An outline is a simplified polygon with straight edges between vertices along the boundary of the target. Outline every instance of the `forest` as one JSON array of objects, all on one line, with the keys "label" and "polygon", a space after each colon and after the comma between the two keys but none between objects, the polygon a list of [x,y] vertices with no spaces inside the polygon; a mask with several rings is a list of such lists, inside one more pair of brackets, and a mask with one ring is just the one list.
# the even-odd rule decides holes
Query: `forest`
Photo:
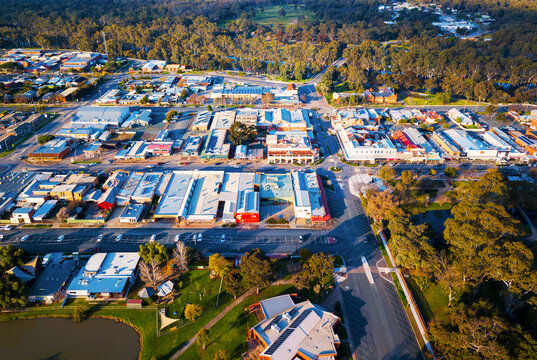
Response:
[{"label": "forest", "polygon": [[[6,0],[0,18],[0,48],[26,47],[65,48],[104,52],[103,30],[106,34],[108,54],[112,57],[122,56],[145,59],[161,59],[193,66],[198,69],[240,70],[278,75],[281,79],[301,81],[315,74],[342,55],[348,62],[334,74],[333,82],[348,81],[351,87],[390,85],[397,88],[431,93],[444,92],[455,97],[496,102],[535,102],[537,95],[535,87],[537,76],[537,4],[530,0],[505,0],[501,1],[479,0],[437,0],[438,4],[449,5],[463,13],[477,11],[488,13],[495,18],[492,28],[492,41],[473,41],[438,35],[439,30],[431,25],[437,15],[414,10],[405,12],[394,25],[384,24],[390,15],[377,11],[378,5],[387,2],[375,0],[314,0],[292,1],[264,0],[201,0],[135,1],[125,0],[85,2],[81,0],[64,1]],[[302,6],[314,15],[312,19],[301,19],[288,25],[259,25],[253,20],[256,13],[263,12],[265,7],[283,5]],[[508,87],[499,87],[497,83],[508,83]],[[329,85],[325,90],[334,90]]]}]

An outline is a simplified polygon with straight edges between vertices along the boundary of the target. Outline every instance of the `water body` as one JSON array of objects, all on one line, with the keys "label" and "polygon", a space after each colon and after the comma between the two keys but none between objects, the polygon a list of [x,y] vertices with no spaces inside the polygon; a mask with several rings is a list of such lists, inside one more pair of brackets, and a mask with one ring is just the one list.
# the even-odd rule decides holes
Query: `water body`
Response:
[{"label": "water body", "polygon": [[139,336],[135,330],[125,324],[106,319],[89,319],[77,324],[71,319],[41,318],[43,319],[16,320],[5,322],[0,322],[0,358],[14,360],[99,360],[103,359],[126,360],[137,360],[140,349]]}]

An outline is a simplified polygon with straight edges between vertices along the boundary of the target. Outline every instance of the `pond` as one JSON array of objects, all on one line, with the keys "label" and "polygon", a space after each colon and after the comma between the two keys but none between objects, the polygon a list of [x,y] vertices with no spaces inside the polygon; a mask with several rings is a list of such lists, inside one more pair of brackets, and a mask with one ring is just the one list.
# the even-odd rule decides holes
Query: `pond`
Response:
[{"label": "pond", "polygon": [[429,223],[436,234],[435,239],[438,241],[443,239],[443,232],[445,228],[445,221],[452,216],[450,210],[434,210],[436,211],[431,211],[413,216],[413,220],[416,224]]},{"label": "pond", "polygon": [[0,351],[2,359],[19,360],[68,360],[73,359],[82,360],[113,359],[117,360],[121,359],[132,360],[137,359],[140,350],[139,335],[134,329],[124,324],[107,319],[89,319],[77,324],[71,319],[41,318],[43,319],[14,320],[0,323]]}]

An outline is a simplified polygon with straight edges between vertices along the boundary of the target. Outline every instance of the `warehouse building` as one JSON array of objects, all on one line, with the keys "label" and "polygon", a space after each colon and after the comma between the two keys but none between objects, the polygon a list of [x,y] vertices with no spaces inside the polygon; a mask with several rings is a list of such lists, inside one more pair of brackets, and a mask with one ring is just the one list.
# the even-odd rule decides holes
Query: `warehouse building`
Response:
[{"label": "warehouse building", "polygon": [[44,161],[59,160],[64,158],[69,153],[70,149],[69,142],[64,139],[54,139],[39,147],[35,150],[32,153],[28,154],[28,158],[33,160]]},{"label": "warehouse building", "polygon": [[325,223],[330,220],[330,215],[323,187],[319,177],[316,172],[300,172],[296,171],[291,173],[294,196],[293,195],[295,217],[298,219],[302,219],[316,223]]},{"label": "warehouse building", "polygon": [[79,109],[77,113],[73,118],[71,124],[74,125],[87,125],[96,124],[107,125],[113,127],[118,127],[130,116],[130,112],[128,107],[114,106],[116,107],[83,107]]},{"label": "warehouse building", "polygon": [[363,161],[373,162],[377,160],[392,160],[397,158],[397,149],[394,143],[382,133],[356,129],[352,127],[343,128],[339,126],[335,131],[345,158],[348,162]]},{"label": "warehouse building", "polygon": [[462,130],[456,129],[449,129],[443,132],[455,143],[459,146],[469,159],[495,160],[498,156],[498,152],[497,148],[488,146],[482,141],[476,138],[470,136],[469,134]]}]

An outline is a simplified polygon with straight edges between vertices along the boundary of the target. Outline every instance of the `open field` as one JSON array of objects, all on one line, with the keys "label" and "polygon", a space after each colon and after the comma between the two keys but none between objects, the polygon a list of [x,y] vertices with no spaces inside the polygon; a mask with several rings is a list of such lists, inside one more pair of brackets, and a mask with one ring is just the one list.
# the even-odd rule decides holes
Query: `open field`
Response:
[{"label": "open field", "polygon": [[[283,6],[273,6],[265,8],[262,13],[259,8],[254,19],[258,24],[269,25],[276,25],[281,24],[283,25],[293,23],[297,21],[299,17],[312,18],[312,13],[299,6],[295,10],[295,6],[291,5],[287,5]],[[286,12],[286,16],[283,17],[279,15],[279,12],[282,7]]]}]

